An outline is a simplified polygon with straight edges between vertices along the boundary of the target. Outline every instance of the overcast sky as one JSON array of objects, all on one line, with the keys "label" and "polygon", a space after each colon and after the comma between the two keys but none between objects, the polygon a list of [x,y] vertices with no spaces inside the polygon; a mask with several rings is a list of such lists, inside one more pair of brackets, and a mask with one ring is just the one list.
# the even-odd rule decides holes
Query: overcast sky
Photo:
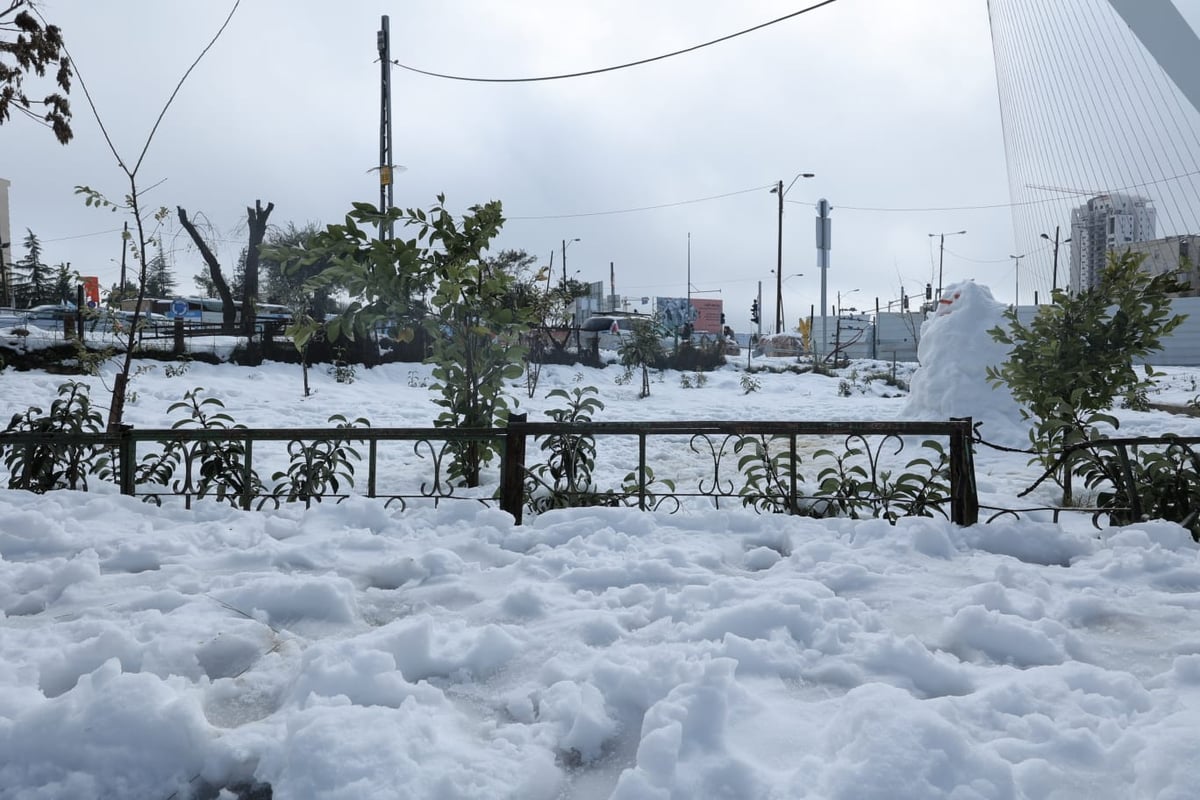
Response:
[{"label": "overcast sky", "polygon": [[[522,84],[464,84],[393,69],[394,160],[408,169],[396,177],[395,200],[400,207],[429,206],[440,192],[456,212],[486,200],[501,199],[508,220],[496,248],[522,248],[560,271],[565,238],[569,273],[608,285],[612,263],[617,293],[636,297],[686,295],[689,233],[692,291],[723,300],[734,328],[749,330],[749,306],[762,280],[766,323],[774,319],[777,201],[769,186],[808,171],[786,194],[783,253],[785,285],[787,327],[820,299],[813,231],[814,203],[824,196],[835,207],[828,304],[873,306],[937,283],[937,232],[968,230],[946,241],[944,283],[973,277],[1008,302],[1014,293],[1012,217],[1007,208],[926,212],[883,210],[998,205],[1009,201],[986,0],[840,0],[828,6],[724,43],[653,64],[578,79]],[[274,201],[273,224],[340,221],[353,201],[378,201],[379,85],[376,40],[381,14],[390,14],[393,59],[419,68],[466,76],[515,77],[591,70],[687,47],[802,9],[816,0],[622,0],[331,4],[306,0],[243,0],[228,29],[193,73],[163,120],[139,174],[150,204],[208,216],[230,268],[245,239],[245,206]],[[233,2],[44,0],[43,14],[59,26],[122,157],[134,161],[175,83],[222,23]],[[14,258],[27,227],[42,237],[47,262],[64,262],[109,286],[119,275],[121,215],[86,208],[73,189],[83,183],[117,197],[129,190],[77,87],[71,94],[76,140],[63,148],[48,131],[18,117],[0,129],[0,177],[9,177]],[[172,217],[163,233],[182,293],[191,293],[202,262]],[[1194,26],[1200,0],[1179,0]],[[616,214],[602,213],[668,204],[672,207]]]}]

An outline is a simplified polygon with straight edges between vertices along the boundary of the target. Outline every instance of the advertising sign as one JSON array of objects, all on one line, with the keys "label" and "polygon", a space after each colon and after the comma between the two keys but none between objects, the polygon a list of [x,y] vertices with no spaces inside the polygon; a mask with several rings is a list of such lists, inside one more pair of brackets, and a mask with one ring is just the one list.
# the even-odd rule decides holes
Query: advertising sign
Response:
[{"label": "advertising sign", "polygon": [[695,317],[695,308],[689,306],[687,298],[656,297],[655,302],[655,312],[660,323],[673,333],[680,333],[686,323],[694,323]]},{"label": "advertising sign", "polygon": [[99,286],[99,279],[95,276],[82,276],[81,280],[84,288],[84,295],[87,306],[91,308],[95,308],[99,306],[100,299]]},{"label": "advertising sign", "polygon": [[693,325],[695,332],[717,335],[722,334],[722,327],[721,319],[723,308],[723,301],[719,299],[700,299],[693,297],[691,303],[695,313]]},{"label": "advertising sign", "polygon": [[691,322],[693,332],[720,335],[723,329],[721,318],[723,307],[723,300],[717,299],[689,298],[681,298],[657,297],[655,309],[660,322],[671,331],[681,331],[684,324]]}]

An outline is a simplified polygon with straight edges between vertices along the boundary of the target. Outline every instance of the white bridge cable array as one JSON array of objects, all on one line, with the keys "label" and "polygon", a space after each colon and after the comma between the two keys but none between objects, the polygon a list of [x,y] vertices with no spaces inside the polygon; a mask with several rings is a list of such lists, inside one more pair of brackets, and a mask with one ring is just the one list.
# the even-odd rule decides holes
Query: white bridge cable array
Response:
[{"label": "white bridge cable array", "polygon": [[[1158,215],[1154,238],[1200,233],[1200,115],[1107,0],[989,0],[988,4],[1017,252],[1028,254],[1020,280],[1047,300],[1053,278],[1053,252],[1040,235],[1053,239],[1057,225],[1063,241],[1071,236],[1071,212],[1095,196],[1119,192],[1145,197]],[[1066,288],[1071,244],[1060,245],[1057,286]]]}]

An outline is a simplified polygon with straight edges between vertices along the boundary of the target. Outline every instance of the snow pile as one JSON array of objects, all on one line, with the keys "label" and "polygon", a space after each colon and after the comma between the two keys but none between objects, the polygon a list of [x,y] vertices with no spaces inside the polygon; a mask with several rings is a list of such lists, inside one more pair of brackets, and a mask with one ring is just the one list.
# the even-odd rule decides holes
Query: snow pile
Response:
[{"label": "snow pile", "polygon": [[994,387],[986,380],[986,367],[1000,365],[1008,356],[1008,347],[996,341],[986,332],[995,327],[1007,325],[1002,315],[1005,306],[993,299],[990,289],[972,282],[964,282],[945,287],[937,312],[923,323],[918,351],[920,366],[912,378],[910,396],[900,416],[910,419],[946,419],[952,417],[971,417],[982,424],[979,432],[986,441],[1013,446],[1028,446],[1028,426],[1021,421],[1019,407],[1006,386]]},{"label": "snow pile", "polygon": [[[268,783],[277,798],[513,798],[519,800],[770,798],[837,799],[1191,798],[1200,796],[1200,550],[1181,527],[1156,521],[1099,532],[1068,514],[1062,524],[1005,518],[964,530],[940,519],[826,520],[755,514],[736,505],[674,515],[605,508],[552,511],[516,528],[508,516],[467,499],[402,512],[366,498],[248,513],[209,502],[143,504],[99,482],[92,492],[36,495],[0,490],[0,798],[236,798],[244,788]],[[303,397],[299,367],[267,363],[255,368],[192,363],[185,371],[139,370],[126,420],[139,427],[170,427],[169,406],[195,386],[222,400],[226,414],[251,427],[323,425],[333,413],[368,417],[375,425],[427,426],[435,414],[428,365],[389,365],[359,372],[353,385],[312,369],[312,395]],[[869,393],[842,395],[838,379],[813,374],[757,373],[758,388],[747,392],[732,368],[715,371],[703,388],[679,389],[677,374],[655,382],[650,399],[616,380],[621,371],[546,365],[538,397],[520,399],[533,420],[558,403],[547,390],[599,386],[603,421],[647,419],[889,419],[905,401]],[[985,500],[1011,507],[1032,478],[1025,456],[980,449],[975,468]],[[51,400],[63,376],[5,370],[0,381],[0,419]],[[712,477],[707,457],[686,446],[648,446],[652,466],[663,477]],[[1200,419],[1118,410],[1124,431],[1200,435]],[[598,441],[597,478],[619,480],[637,460],[637,441]],[[1196,371],[1175,370],[1173,392],[1193,391]],[[99,407],[106,396],[101,378],[83,377]],[[406,462],[380,452],[381,473],[389,476]],[[971,351],[943,342],[945,360]],[[805,451],[837,442],[805,440]]]},{"label": "snow pile", "polygon": [[[844,798],[1194,797],[1200,786],[1200,623],[1188,598],[1200,587],[1198,548],[1179,526],[1151,522],[1099,539],[1050,526],[1008,521],[970,530],[932,519],[819,521],[734,511],[664,517],[628,509],[580,509],[549,513],[518,529],[505,514],[466,503],[400,513],[369,500],[247,513],[201,501],[193,512],[116,497],[63,492],[49,497],[0,491],[0,796],[21,798],[214,796],[221,787],[270,784],[276,797],[311,798]],[[1042,547],[1011,546],[1024,533]]]}]

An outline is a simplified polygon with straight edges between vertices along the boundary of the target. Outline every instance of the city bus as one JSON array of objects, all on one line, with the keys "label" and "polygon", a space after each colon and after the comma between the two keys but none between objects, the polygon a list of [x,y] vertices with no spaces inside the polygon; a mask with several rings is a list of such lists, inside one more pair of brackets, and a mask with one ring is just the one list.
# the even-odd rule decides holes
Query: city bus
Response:
[{"label": "city bus", "polygon": [[[224,321],[222,301],[218,298],[185,297],[169,299],[161,298],[146,298],[143,302],[142,311],[163,315],[169,319],[181,318],[188,322],[196,322],[212,324],[220,324]],[[256,307],[256,317],[258,321],[277,322],[288,324],[292,323],[292,312],[287,306],[278,304],[258,303]],[[126,300],[121,303],[122,309],[132,311],[136,304],[136,300]],[[240,301],[237,318],[240,322]]]}]

